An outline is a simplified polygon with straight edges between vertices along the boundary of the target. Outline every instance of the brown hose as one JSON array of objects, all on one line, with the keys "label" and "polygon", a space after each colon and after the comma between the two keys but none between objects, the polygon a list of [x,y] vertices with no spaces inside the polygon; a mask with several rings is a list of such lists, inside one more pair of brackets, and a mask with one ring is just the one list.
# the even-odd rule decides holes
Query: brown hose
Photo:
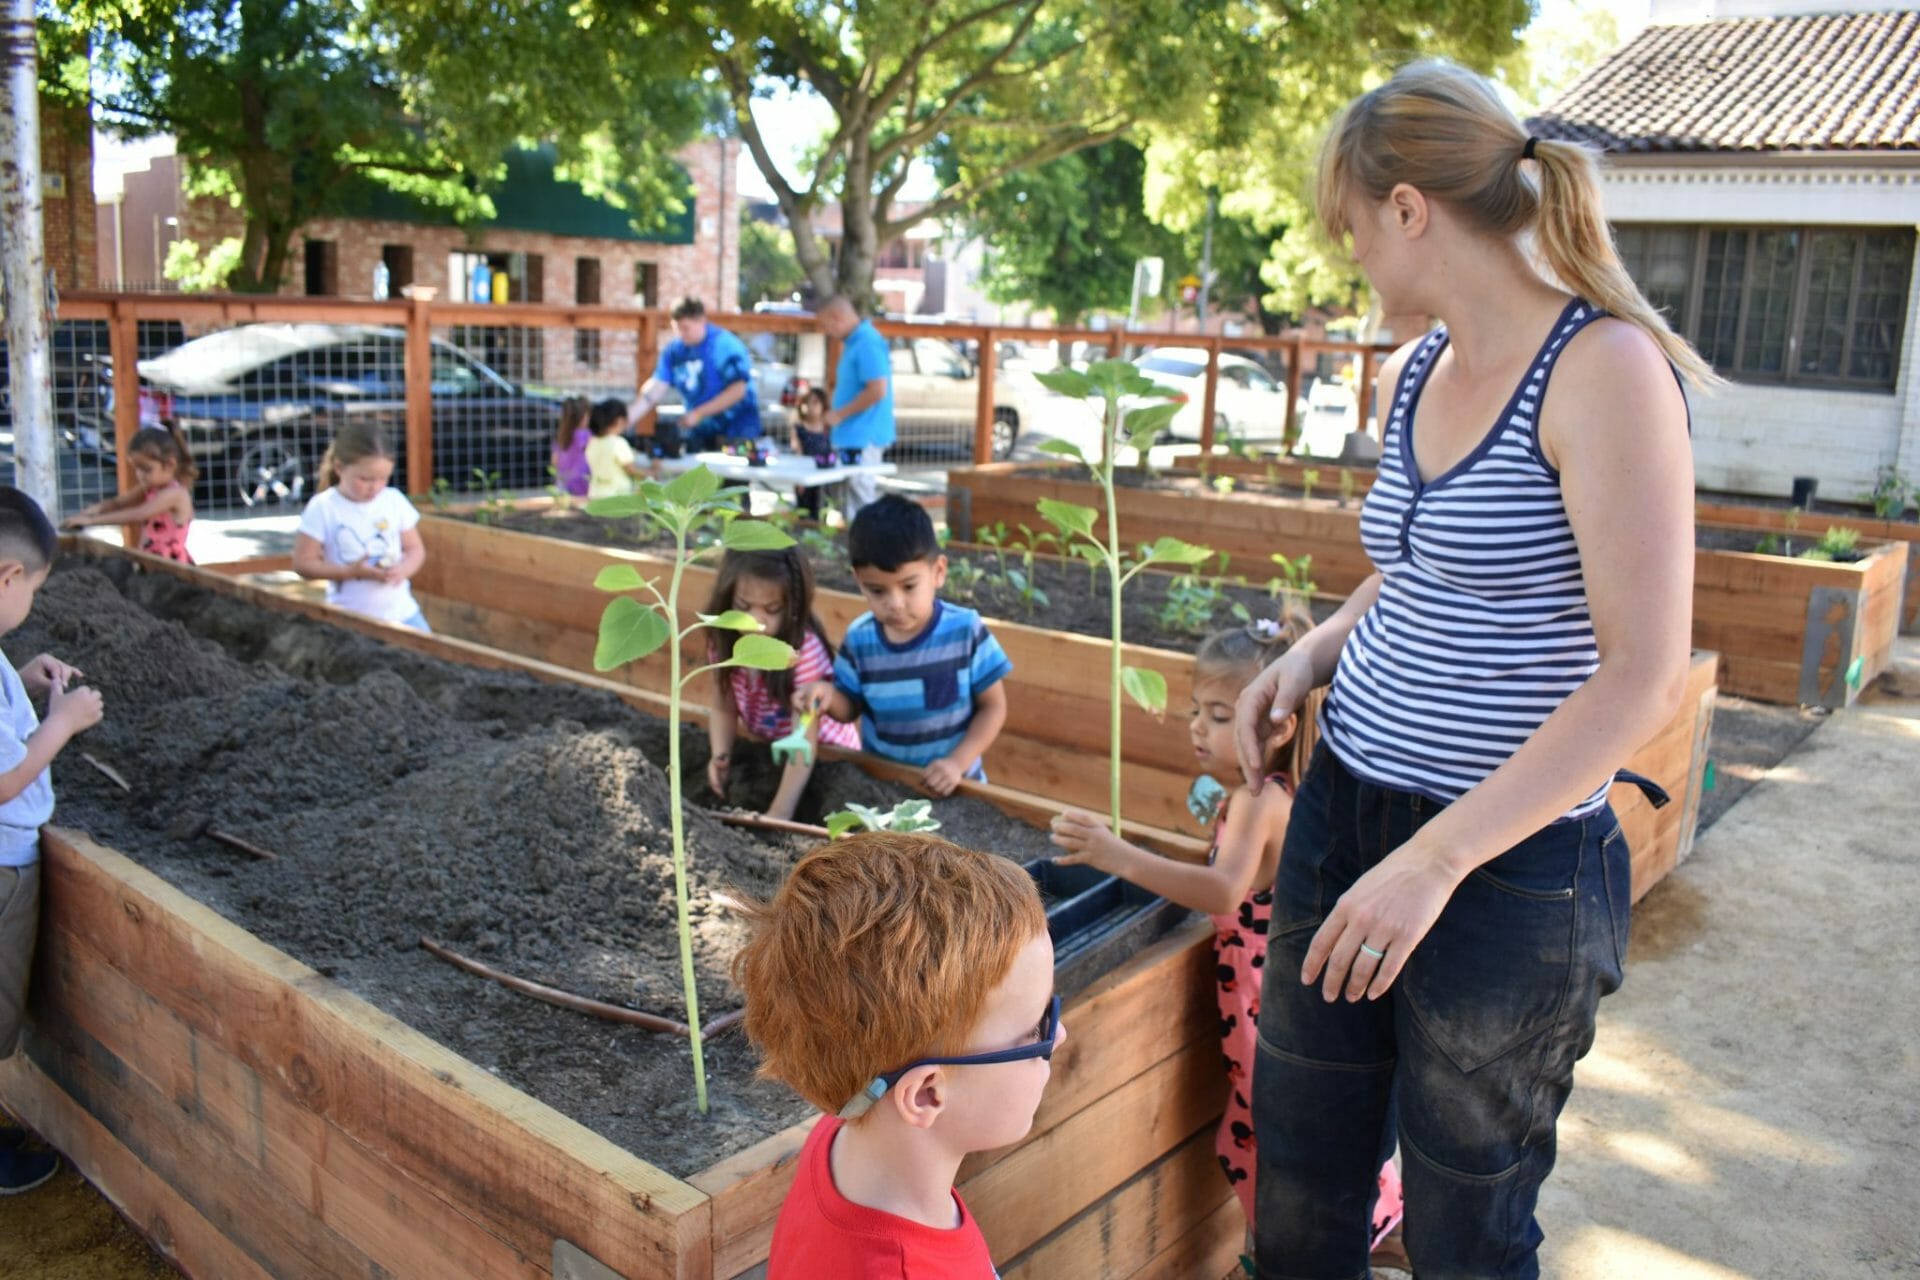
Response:
[{"label": "brown hose", "polygon": [[[423,937],[419,940],[422,947],[443,960],[476,975],[493,980],[510,989],[560,1007],[612,1021],[638,1026],[651,1031],[688,1036],[691,1030],[686,1023],[582,996],[502,972],[483,963],[463,956]],[[701,1034],[703,1040],[726,1029],[739,1020],[742,1011],[734,1011],[708,1024]]]},{"label": "brown hose", "polygon": [[737,827],[808,836],[825,840],[831,837],[826,827],[767,817],[763,815],[744,813],[721,813],[714,815],[724,824]]}]

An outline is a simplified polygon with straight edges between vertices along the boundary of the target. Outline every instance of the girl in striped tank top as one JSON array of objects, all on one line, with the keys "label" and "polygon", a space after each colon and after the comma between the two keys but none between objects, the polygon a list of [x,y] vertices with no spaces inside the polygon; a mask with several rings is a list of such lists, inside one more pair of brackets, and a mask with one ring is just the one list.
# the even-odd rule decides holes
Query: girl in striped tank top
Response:
[{"label": "girl in striped tank top", "polygon": [[1336,1278],[1366,1275],[1368,1209],[1381,1154],[1403,1148],[1406,1251],[1422,1277],[1538,1277],[1536,1196],[1553,1163],[1555,1122],[1593,1035],[1598,1000],[1621,982],[1627,929],[1629,859],[1606,798],[1616,768],[1675,712],[1688,665],[1693,548],[1691,463],[1680,374],[1707,384],[1712,372],[1642,298],[1614,254],[1590,154],[1572,143],[1531,138],[1480,76],[1445,63],[1422,63],[1349,105],[1322,149],[1316,210],[1329,232],[1349,242],[1388,314],[1437,315],[1442,324],[1389,359],[1377,384],[1384,421],[1380,474],[1363,510],[1362,539],[1377,571],[1335,616],[1265,670],[1236,709],[1242,767],[1258,791],[1258,732],[1330,682],[1321,740],[1297,796],[1274,891],[1255,1080],[1259,1275]]}]

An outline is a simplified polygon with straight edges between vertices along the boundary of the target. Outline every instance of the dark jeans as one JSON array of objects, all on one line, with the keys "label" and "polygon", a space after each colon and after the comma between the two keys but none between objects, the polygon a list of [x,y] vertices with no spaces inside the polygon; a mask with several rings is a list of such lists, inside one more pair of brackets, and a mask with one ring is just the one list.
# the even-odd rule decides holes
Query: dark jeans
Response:
[{"label": "dark jeans", "polygon": [[1544,828],[1467,876],[1386,996],[1374,1002],[1328,1004],[1298,979],[1308,943],[1343,892],[1444,807],[1429,798],[1363,783],[1322,743],[1295,800],[1274,893],[1254,1084],[1257,1169],[1258,1275],[1264,1280],[1351,1280],[1368,1275],[1368,1231],[1378,1169],[1398,1141],[1402,1153],[1406,1246],[1420,1280],[1531,1280],[1539,1275],[1536,1199],[1555,1159],[1555,1125],[1571,1088],[1574,1066],[1592,1044],[1598,1001],[1620,985],[1628,935],[1629,855],[1612,810]]}]

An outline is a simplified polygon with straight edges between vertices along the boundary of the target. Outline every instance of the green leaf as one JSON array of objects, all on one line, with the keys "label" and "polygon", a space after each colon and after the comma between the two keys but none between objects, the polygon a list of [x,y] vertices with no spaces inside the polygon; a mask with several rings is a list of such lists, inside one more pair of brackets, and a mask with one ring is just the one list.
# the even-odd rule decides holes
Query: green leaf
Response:
[{"label": "green leaf", "polygon": [[649,514],[652,508],[646,498],[638,494],[629,494],[595,499],[586,504],[585,510],[590,516],[613,519]]},{"label": "green leaf", "polygon": [[609,592],[626,592],[646,589],[650,582],[633,565],[625,563],[611,563],[603,566],[597,573],[593,584],[596,589]]},{"label": "green leaf", "polygon": [[795,545],[795,540],[774,525],[764,521],[742,518],[728,521],[722,532],[721,541],[725,549],[738,551],[781,550]]},{"label": "green leaf", "polygon": [[761,634],[749,634],[736,640],[731,658],[725,665],[764,671],[786,670],[794,662],[795,652],[789,644],[776,638]]},{"label": "green leaf", "polygon": [[594,659],[595,670],[603,672],[613,670],[643,658],[660,649],[669,639],[670,629],[660,611],[625,595],[611,601],[602,615]]},{"label": "green leaf", "polygon": [[1081,536],[1090,540],[1094,538],[1094,525],[1100,514],[1092,508],[1051,498],[1042,498],[1035,506],[1042,517],[1064,533]]},{"label": "green leaf", "polygon": [[1096,389],[1103,391],[1123,391],[1126,383],[1139,376],[1136,367],[1129,361],[1109,358],[1093,362],[1086,370],[1086,376]]},{"label": "green leaf", "polygon": [[1083,463],[1087,461],[1084,451],[1078,446],[1069,441],[1056,439],[1044,441],[1038,448],[1039,452],[1071,458]]},{"label": "green leaf", "polygon": [[1168,698],[1168,685],[1164,675],[1156,670],[1127,667],[1122,670],[1122,686],[1126,693],[1135,703],[1156,716],[1164,715]]},{"label": "green leaf", "polygon": [[756,633],[765,631],[764,626],[750,614],[740,610],[728,610],[717,615],[696,614],[700,621],[709,627],[740,632]]},{"label": "green leaf", "polygon": [[1198,566],[1212,558],[1215,552],[1210,548],[1194,545],[1169,536],[1163,536],[1152,544],[1142,548],[1141,563],[1165,563]]},{"label": "green leaf", "polygon": [[1125,415],[1124,426],[1129,435],[1130,440],[1137,439],[1143,432],[1155,436],[1170,424],[1182,407],[1178,402],[1162,402],[1131,407]]},{"label": "green leaf", "polygon": [[687,507],[694,507],[710,499],[721,486],[721,479],[704,465],[698,465],[676,477],[665,486],[664,493],[666,500],[674,504]]},{"label": "green leaf", "polygon": [[651,507],[661,507],[668,503],[666,486],[657,481],[649,479],[640,481],[638,487],[638,495]]},{"label": "green leaf", "polygon": [[866,823],[859,815],[848,811],[839,811],[825,817],[824,823],[831,839],[838,839],[852,832],[865,827]]},{"label": "green leaf", "polygon": [[1035,373],[1035,380],[1048,390],[1067,397],[1083,399],[1093,394],[1096,389],[1092,381],[1080,371],[1067,369]]}]

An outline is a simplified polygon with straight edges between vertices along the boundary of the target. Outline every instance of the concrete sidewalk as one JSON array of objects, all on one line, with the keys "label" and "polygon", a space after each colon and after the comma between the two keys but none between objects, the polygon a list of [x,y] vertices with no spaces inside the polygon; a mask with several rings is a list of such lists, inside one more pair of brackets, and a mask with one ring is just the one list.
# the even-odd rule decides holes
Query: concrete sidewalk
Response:
[{"label": "concrete sidewalk", "polygon": [[1545,1274],[1560,1280],[1773,1278],[1807,1280],[1920,1275],[1920,857],[1920,641],[1907,638],[1898,665],[1869,702],[1832,716],[1699,841],[1689,860],[1636,910],[1626,985],[1603,1004],[1597,1045],[1580,1067],[1573,1099],[1560,1125],[1560,1163],[1541,1200]]}]

